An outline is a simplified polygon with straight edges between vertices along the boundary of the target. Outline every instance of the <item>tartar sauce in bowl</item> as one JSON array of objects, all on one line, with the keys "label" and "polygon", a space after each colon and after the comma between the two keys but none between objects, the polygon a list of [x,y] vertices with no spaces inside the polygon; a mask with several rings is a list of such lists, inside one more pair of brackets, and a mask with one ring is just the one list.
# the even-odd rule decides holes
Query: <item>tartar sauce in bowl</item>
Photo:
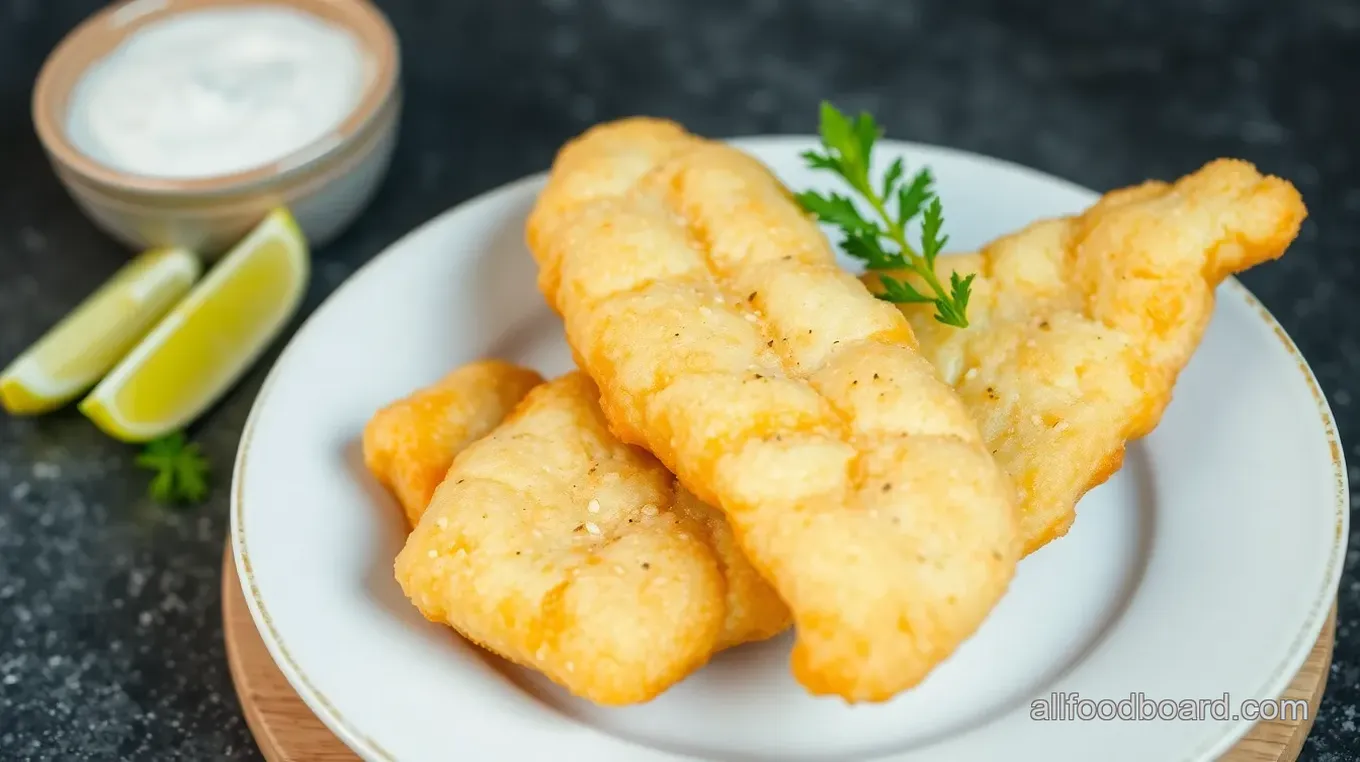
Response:
[{"label": "tartar sauce in bowl", "polygon": [[56,176],[93,223],[134,249],[185,246],[209,258],[230,248],[279,205],[288,207],[312,246],[324,245],[352,222],[372,198],[390,166],[402,104],[399,39],[383,14],[369,0],[125,0],[103,7],[69,32],[47,57],[33,87],[33,125]]},{"label": "tartar sauce in bowl", "polygon": [[86,70],[71,91],[64,130],[75,149],[109,168],[135,175],[171,179],[208,178],[248,171],[279,161],[325,137],[348,117],[363,95],[369,71],[362,46],[351,32],[316,16],[281,5],[230,5],[180,13],[147,24]]}]

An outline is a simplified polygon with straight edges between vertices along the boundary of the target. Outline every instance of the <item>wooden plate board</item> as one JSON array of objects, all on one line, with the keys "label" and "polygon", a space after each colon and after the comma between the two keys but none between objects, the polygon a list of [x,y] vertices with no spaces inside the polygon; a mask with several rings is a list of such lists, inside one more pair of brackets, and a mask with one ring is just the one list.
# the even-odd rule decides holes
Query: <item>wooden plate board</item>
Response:
[{"label": "wooden plate board", "polygon": [[[245,718],[265,758],[271,762],[355,762],[358,758],[319,721],[294,691],[271,658],[253,622],[228,548],[224,563],[222,589],[225,643],[230,669]],[[1307,699],[1310,709],[1303,721],[1276,720],[1259,722],[1220,762],[1292,762],[1298,757],[1325,688],[1333,649],[1336,611],[1335,607],[1302,668],[1285,691],[1284,699]]]}]

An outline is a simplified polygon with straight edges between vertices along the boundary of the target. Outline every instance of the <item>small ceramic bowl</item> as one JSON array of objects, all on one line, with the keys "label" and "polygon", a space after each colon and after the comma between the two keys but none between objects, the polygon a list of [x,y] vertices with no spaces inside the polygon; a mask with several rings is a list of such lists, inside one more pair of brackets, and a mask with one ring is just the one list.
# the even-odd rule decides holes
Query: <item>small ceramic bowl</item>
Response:
[{"label": "small ceramic bowl", "polygon": [[211,7],[262,4],[262,0],[134,0],[110,6],[80,24],[51,52],[36,81],[32,105],[35,128],[58,176],[87,216],[110,234],[137,250],[161,246],[185,246],[210,257],[237,242],[273,207],[287,205],[314,246],[324,244],[344,229],[366,206],[386,173],[395,142],[401,106],[398,41],[384,15],[365,0],[263,0],[307,12],[351,31],[367,55],[368,75],[364,91],[349,116],[328,135],[273,163],[234,174],[188,179],[139,176],[101,164],[76,148],[65,132],[70,95],[83,73],[140,28],[174,14]]}]

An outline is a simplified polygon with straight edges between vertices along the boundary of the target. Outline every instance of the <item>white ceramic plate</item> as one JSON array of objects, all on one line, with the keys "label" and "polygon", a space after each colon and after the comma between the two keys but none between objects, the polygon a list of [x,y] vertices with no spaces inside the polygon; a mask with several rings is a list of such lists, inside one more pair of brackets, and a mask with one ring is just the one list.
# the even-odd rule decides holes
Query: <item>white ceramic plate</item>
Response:
[{"label": "white ceramic plate", "polygon": [[[323,721],[367,760],[576,760],[635,762],[690,759],[984,761],[1033,755],[1048,760],[1209,760],[1230,747],[1251,726],[1242,702],[1278,696],[1306,657],[1334,597],[1347,535],[1347,478],[1333,421],[1313,376],[1289,339],[1264,309],[1235,280],[1222,287],[1213,321],[1158,430],[1130,448],[1123,471],[1082,500],[1072,533],[1022,563],[1012,589],[976,635],[919,687],[885,704],[854,706],[806,695],[787,673],[788,637],[722,654],[711,665],[647,705],[618,709],[597,708],[461,642],[450,630],[425,622],[400,592],[390,569],[405,536],[399,509],[363,470],[358,437],[367,418],[378,407],[434,380],[455,365],[491,354],[527,363],[550,375],[565,371],[571,362],[558,323],[535,289],[534,265],[522,243],[523,222],[543,181],[534,176],[459,206],[405,238],[357,273],[308,320],[275,365],[245,426],[234,478],[232,518],[236,561],[256,623],[284,674]],[[966,250],[1040,217],[1076,212],[1092,202],[1094,193],[1038,173],[991,159],[919,145],[884,143],[880,160],[904,154],[910,167],[932,166],[944,201],[953,249]],[[1039,720],[1035,712],[1083,714],[1126,698],[1155,712],[1160,701],[1224,699],[1228,717],[1186,720]],[[794,187],[827,186],[826,178],[803,169],[797,153],[813,145],[805,137],[738,140]]]}]

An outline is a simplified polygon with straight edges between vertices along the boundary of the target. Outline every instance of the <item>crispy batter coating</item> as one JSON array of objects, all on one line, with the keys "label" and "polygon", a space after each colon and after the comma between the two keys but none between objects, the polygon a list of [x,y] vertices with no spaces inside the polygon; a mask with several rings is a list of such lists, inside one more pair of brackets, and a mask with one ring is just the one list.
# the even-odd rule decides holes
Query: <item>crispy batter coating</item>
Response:
[{"label": "crispy batter coating", "polygon": [[965,331],[935,322],[930,305],[902,305],[920,341],[920,349],[965,402],[996,457],[1020,489],[1022,532],[1026,554],[1065,534],[1074,519],[1077,500],[1120,468],[1126,442],[1149,433],[1158,424],[1178,375],[1201,340],[1213,308],[1213,290],[1225,277],[1281,255],[1296,236],[1307,213],[1298,191],[1284,179],[1262,176],[1247,162],[1219,159],[1172,184],[1151,182],[1109,193],[1082,215],[1038,222],[989,244],[978,254],[939,258],[942,279],[950,271],[977,273]]},{"label": "crispy batter coating", "polygon": [[[654,457],[611,436],[598,405],[598,390],[583,373],[575,372],[535,388],[507,420],[486,437],[468,446],[458,457],[396,561],[396,577],[410,599],[429,620],[448,624],[467,638],[519,664],[536,669],[575,694],[603,705],[621,705],[649,700],[702,665],[719,649],[772,636],[788,627],[789,611],[739,551],[732,530],[720,514],[685,491]],[[456,414],[484,421],[494,416],[462,405]]]},{"label": "crispy batter coating", "polygon": [[500,360],[483,360],[455,369],[437,382],[381,409],[370,420],[363,431],[363,453],[367,468],[399,501],[411,526],[418,522],[457,454],[496,427],[532,388],[544,381],[538,373]]},{"label": "crispy batter coating", "polygon": [[724,510],[749,558],[792,609],[798,633],[791,664],[795,677],[813,694],[836,694],[850,701],[882,701],[920,681],[978,627],[1009,585],[1020,551],[1013,487],[991,458],[963,404],[914,350],[915,339],[904,317],[838,268],[826,239],[764,166],[735,149],[689,135],[673,123],[632,118],[592,129],[563,148],[528,224],[528,243],[540,266],[540,287],[561,316],[579,364],[600,386],[602,407],[613,431],[625,441],[646,446],[702,499]]}]

